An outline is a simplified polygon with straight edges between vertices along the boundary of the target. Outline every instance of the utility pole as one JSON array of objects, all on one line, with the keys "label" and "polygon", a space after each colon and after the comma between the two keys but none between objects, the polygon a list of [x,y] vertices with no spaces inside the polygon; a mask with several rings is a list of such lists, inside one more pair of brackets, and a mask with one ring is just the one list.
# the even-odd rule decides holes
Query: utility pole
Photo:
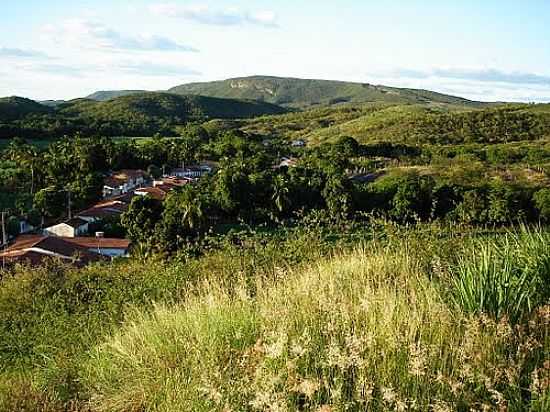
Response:
[{"label": "utility pole", "polygon": [[68,218],[69,220],[72,219],[71,196],[71,192],[72,191],[68,190]]},{"label": "utility pole", "polygon": [[3,211],[2,213],[1,211],[1,215],[2,235],[2,246],[3,246],[7,245],[8,241],[7,237],[6,224],[5,217],[7,214],[7,212]]}]

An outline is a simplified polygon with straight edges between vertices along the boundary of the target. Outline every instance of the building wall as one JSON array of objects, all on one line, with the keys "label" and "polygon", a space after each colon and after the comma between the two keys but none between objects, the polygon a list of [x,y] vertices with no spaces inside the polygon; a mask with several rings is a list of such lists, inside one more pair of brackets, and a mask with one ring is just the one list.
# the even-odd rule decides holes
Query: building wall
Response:
[{"label": "building wall", "polygon": [[88,250],[91,252],[98,253],[104,256],[111,257],[111,258],[118,257],[124,257],[128,255],[128,251],[124,249],[112,248],[89,248]]},{"label": "building wall", "polygon": [[72,238],[80,236],[88,233],[88,224],[82,226],[76,229],[64,223],[44,229],[44,233],[48,235],[60,237],[68,237]]},{"label": "building wall", "polygon": [[63,223],[64,224],[60,224],[44,229],[44,233],[48,235],[60,237],[74,237],[76,236],[75,229],[72,227],[68,225]]}]

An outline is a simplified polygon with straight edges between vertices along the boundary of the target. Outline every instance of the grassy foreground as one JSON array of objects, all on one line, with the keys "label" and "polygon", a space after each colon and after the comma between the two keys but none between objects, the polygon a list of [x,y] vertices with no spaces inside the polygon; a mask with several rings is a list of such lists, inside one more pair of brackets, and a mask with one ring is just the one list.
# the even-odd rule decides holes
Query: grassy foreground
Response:
[{"label": "grassy foreground", "polygon": [[[0,410],[82,411],[345,411],[384,410],[450,411],[454,410],[547,411],[550,407],[550,235],[541,231],[527,230],[485,237],[456,233],[443,234],[429,228],[406,231],[391,228],[380,235],[351,247],[336,247],[323,259],[307,252],[322,250],[313,238],[302,237],[279,242],[279,249],[264,245],[262,251],[235,253],[230,249],[170,268],[151,265],[146,269],[163,281],[156,286],[133,265],[139,283],[129,276],[119,283],[116,275],[103,273],[103,292],[94,295],[96,300],[80,300],[76,306],[71,300],[83,295],[82,286],[94,284],[80,277],[78,289],[64,285],[63,294],[53,299],[26,295],[20,291],[34,279],[8,280],[1,288],[18,288],[21,306],[5,307],[6,295],[0,293],[3,320],[15,321],[17,315],[9,311],[31,304],[26,311],[35,326],[19,325],[21,335],[37,341],[16,353],[5,346],[10,330],[2,329],[2,357],[10,366],[0,377]],[[48,329],[48,313],[41,329],[30,313],[45,310],[45,304],[65,318],[67,341]],[[40,362],[40,354],[49,361]]]}]

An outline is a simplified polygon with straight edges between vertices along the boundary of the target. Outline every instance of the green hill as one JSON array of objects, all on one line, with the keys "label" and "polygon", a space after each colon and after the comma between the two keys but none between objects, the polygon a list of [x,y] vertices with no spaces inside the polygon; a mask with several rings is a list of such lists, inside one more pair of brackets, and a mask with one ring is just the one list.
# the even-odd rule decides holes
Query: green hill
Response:
[{"label": "green hill", "polygon": [[333,142],[344,136],[350,136],[362,143],[385,141],[414,144],[495,143],[540,139],[550,137],[550,105],[528,105],[524,104],[504,105],[479,109],[466,108],[453,105],[396,105],[379,103],[356,105],[344,105],[333,107],[324,107],[277,116],[267,116],[241,122],[235,126],[248,133],[258,135],[289,140],[303,139],[312,144]]},{"label": "green hill", "polygon": [[87,96],[84,98],[88,99],[100,101],[105,101],[129,95],[145,93],[147,91],[141,90],[113,90],[111,91],[98,91]]},{"label": "green hill", "polygon": [[193,83],[181,85],[170,89],[169,92],[186,95],[193,94],[208,96],[229,98],[250,99],[268,102],[288,107],[303,108],[319,105],[346,103],[383,102],[398,104],[420,104],[437,103],[452,104],[478,108],[484,104],[464,99],[424,90],[402,89],[368,84],[337,81],[285,78],[262,76],[252,76],[205,83]]},{"label": "green hill", "polygon": [[51,109],[39,103],[32,100],[20,97],[8,97],[4,98],[0,98],[0,122],[7,122],[17,120],[33,114],[46,114],[51,112]]},{"label": "green hill", "polygon": [[[32,137],[57,136],[79,132],[88,135],[125,136],[148,136],[158,133],[172,135],[176,126],[196,121],[204,121],[217,118],[222,119],[247,118],[258,116],[285,113],[286,109],[269,103],[198,96],[182,96],[173,94],[152,92],[128,95],[101,102],[88,99],[79,99],[59,104],[54,109],[27,99],[16,98],[20,105],[10,104],[5,111],[0,108],[0,137],[10,137],[15,136]],[[28,116],[27,114],[38,114],[42,116]]]}]

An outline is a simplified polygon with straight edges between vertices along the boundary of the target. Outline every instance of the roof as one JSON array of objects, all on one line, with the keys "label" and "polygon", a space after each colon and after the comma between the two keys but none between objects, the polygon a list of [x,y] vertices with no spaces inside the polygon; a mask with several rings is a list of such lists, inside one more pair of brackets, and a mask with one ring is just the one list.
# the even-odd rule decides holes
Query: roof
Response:
[{"label": "roof", "polygon": [[70,226],[76,229],[86,225],[88,224],[88,222],[78,217],[74,217],[74,218],[62,223]]},{"label": "roof", "polygon": [[125,184],[131,179],[142,178],[146,176],[146,172],[142,170],[132,170],[127,169],[114,172],[108,177],[104,180],[104,184],[109,187],[117,187]]},{"label": "roof", "polygon": [[[194,179],[186,177],[176,177],[168,176],[170,177],[165,177],[160,181],[155,181],[154,184],[156,186],[168,185],[177,186],[183,186],[190,183],[194,182]],[[163,182],[161,183],[158,182]]]},{"label": "roof", "polygon": [[4,252],[0,253],[0,259],[5,262],[14,263],[28,263],[32,265],[37,265],[41,264],[47,259],[56,258],[69,261],[74,264],[83,265],[93,262],[106,260],[106,258],[97,253],[89,251],[87,247],[74,242],[71,242],[66,238],[47,236],[31,235],[29,236],[21,236],[17,238],[15,243],[8,247]]},{"label": "roof", "polygon": [[107,201],[99,203],[95,205],[90,208],[78,213],[78,216],[85,217],[102,218],[119,215],[125,212],[128,208],[128,204],[124,201],[111,199]]},{"label": "roof", "polygon": [[109,238],[87,237],[76,237],[74,238],[64,238],[64,240],[73,244],[89,249],[95,249],[99,248],[110,249],[129,249],[131,242],[127,239]]},{"label": "roof", "polygon": [[138,194],[148,195],[154,199],[163,201],[166,197],[168,192],[173,189],[173,185],[157,185],[159,186],[139,189],[135,191]]}]

